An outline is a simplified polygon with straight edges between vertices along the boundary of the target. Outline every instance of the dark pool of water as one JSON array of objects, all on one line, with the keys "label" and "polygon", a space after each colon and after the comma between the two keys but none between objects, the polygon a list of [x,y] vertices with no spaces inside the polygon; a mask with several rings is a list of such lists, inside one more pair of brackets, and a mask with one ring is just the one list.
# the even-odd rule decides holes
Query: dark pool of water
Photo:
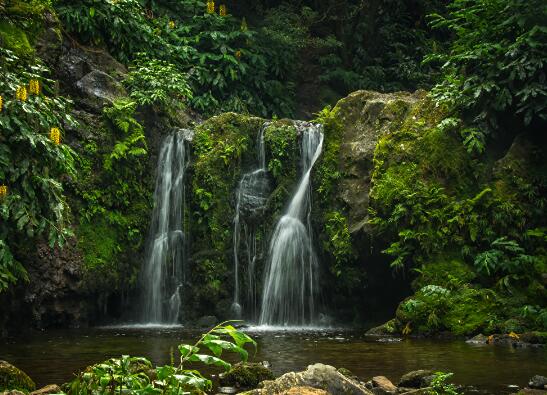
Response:
[{"label": "dark pool of water", "polygon": [[[470,345],[458,340],[445,341],[437,340],[408,339],[395,343],[384,343],[363,335],[363,331],[353,330],[281,331],[256,331],[251,329],[246,331],[258,341],[258,351],[254,359],[258,361],[266,360],[270,362],[275,373],[280,374],[293,370],[303,370],[308,364],[319,362],[347,368],[362,379],[368,379],[376,375],[385,375],[395,383],[403,373],[413,370],[423,368],[454,372],[454,382],[464,385],[471,385],[500,394],[509,393],[508,385],[524,386],[530,377],[536,374],[547,375],[547,348],[513,348],[509,346]],[[74,373],[91,364],[124,354],[145,356],[157,364],[170,363],[170,349],[180,343],[195,342],[199,335],[196,331],[179,328],[103,328],[95,329],[43,332],[24,337],[0,340],[0,358],[9,361],[29,373],[39,386],[52,383],[62,383],[70,380]]]}]

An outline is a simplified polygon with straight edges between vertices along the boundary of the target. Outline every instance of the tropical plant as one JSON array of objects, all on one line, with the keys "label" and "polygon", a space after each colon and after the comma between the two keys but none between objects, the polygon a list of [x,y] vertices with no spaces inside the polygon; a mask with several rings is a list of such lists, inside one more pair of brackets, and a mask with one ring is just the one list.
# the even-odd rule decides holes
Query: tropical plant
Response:
[{"label": "tropical plant", "polygon": [[[454,35],[454,39],[446,52],[430,54],[425,61],[441,62],[444,76],[442,82],[433,89],[432,94],[439,101],[447,103],[463,113],[477,128],[470,129],[465,137],[467,145],[471,147],[475,144],[481,145],[485,135],[495,130],[504,130],[499,118],[509,114],[523,125],[527,125],[547,119],[547,91],[545,87],[545,60],[547,53],[547,28],[544,23],[547,16],[547,5],[542,0],[495,0],[491,1],[455,0],[448,7],[449,15],[431,14],[431,23],[434,28],[448,30]],[[506,133],[511,133],[516,127],[511,127]]]},{"label": "tropical plant", "polygon": [[124,82],[129,88],[131,98],[136,101],[139,105],[163,105],[166,107],[173,105],[179,108],[183,108],[186,102],[193,97],[186,76],[178,70],[176,66],[164,61],[153,59],[148,59],[146,54],[139,54],[133,63],[127,76]]},{"label": "tropical plant", "polygon": [[431,390],[428,392],[432,395],[457,395],[461,393],[454,384],[448,384],[446,381],[453,376],[453,373],[447,373],[438,371],[440,372],[434,372],[434,376],[431,382]]},{"label": "tropical plant", "polygon": [[[182,344],[178,346],[180,357],[179,363],[164,366],[153,368],[151,362],[141,357],[132,357],[125,355],[118,359],[114,358],[89,368],[66,386],[66,390],[69,395],[95,395],[123,393],[129,393],[138,395],[151,394],[178,395],[203,393],[212,389],[212,380],[202,375],[199,370],[188,368],[187,365],[197,363],[219,367],[227,371],[233,366],[221,358],[224,351],[236,353],[244,363],[248,360],[248,352],[244,347],[250,344],[256,348],[256,342],[246,334],[233,327],[229,321],[216,326],[202,336],[194,345]],[[211,354],[203,354],[206,350]]]},{"label": "tropical plant", "polygon": [[73,150],[61,142],[67,136],[61,132],[75,126],[75,121],[69,114],[70,101],[55,94],[54,81],[47,78],[49,70],[37,60],[21,59],[8,49],[0,48],[0,126],[2,130],[0,137],[0,182],[2,190],[0,194],[0,276],[0,292],[18,280],[26,278],[26,271],[14,256],[14,246],[23,241],[47,235],[50,247],[63,245],[67,236],[71,234],[69,226],[69,208],[64,195],[63,182],[68,177],[76,177],[74,162],[77,157]]}]

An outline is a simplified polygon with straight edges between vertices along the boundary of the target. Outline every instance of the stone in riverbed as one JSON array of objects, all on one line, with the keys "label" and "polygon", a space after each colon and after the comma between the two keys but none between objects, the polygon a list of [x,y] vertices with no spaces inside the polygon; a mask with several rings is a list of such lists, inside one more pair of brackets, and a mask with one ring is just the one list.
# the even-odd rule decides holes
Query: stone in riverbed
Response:
[{"label": "stone in riverbed", "polygon": [[16,367],[5,361],[0,360],[0,391],[19,389],[17,390],[31,391],[35,389],[35,384],[32,380],[27,374]]},{"label": "stone in riverbed", "polygon": [[[274,395],[289,394],[293,395],[300,394],[312,394],[309,392],[300,392],[302,387],[310,387],[316,389],[325,391],[324,393],[335,395],[373,395],[373,393],[357,382],[345,376],[339,372],[332,366],[321,364],[309,365],[306,371],[298,372],[290,372],[285,374],[273,381],[265,381],[261,383],[261,388],[244,393],[247,395]],[[313,393],[319,395],[318,391]],[[287,392],[292,390],[294,392]]]},{"label": "stone in riverbed", "polygon": [[61,388],[57,385],[55,384],[51,384],[30,393],[29,395],[40,395],[57,394],[62,392]]},{"label": "stone in riverbed", "polygon": [[372,378],[372,381],[373,389],[378,389],[380,390],[382,394],[393,394],[397,393],[397,388],[387,377],[383,376],[376,376]]},{"label": "stone in riverbed", "polygon": [[429,370],[418,370],[409,372],[402,376],[398,383],[398,387],[419,388],[423,388],[429,386],[433,377],[433,371]]},{"label": "stone in riverbed", "polygon": [[466,343],[471,344],[487,344],[488,342],[488,337],[482,334],[479,334],[467,340],[466,339]]},{"label": "stone in riverbed", "polygon": [[232,387],[252,389],[257,387],[259,383],[265,380],[270,380],[274,379],[273,372],[261,363],[237,363],[225,374],[220,379],[220,385],[224,387]]},{"label": "stone in riverbed", "polygon": [[539,375],[534,375],[530,380],[528,384],[529,387],[533,389],[547,389],[547,377]]}]

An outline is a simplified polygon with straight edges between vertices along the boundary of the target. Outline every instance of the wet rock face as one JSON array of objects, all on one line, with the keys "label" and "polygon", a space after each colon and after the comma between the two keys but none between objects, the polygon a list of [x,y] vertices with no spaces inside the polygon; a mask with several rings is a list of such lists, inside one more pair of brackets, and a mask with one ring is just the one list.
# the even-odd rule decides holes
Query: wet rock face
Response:
[{"label": "wet rock face", "polygon": [[62,249],[56,248],[52,250],[46,241],[41,241],[36,244],[36,250],[29,253],[25,260],[29,276],[29,282],[24,288],[23,298],[26,315],[32,317],[35,327],[40,328],[65,325],[81,325],[87,323],[87,304],[85,292],[82,288],[81,258],[76,246],[76,240],[70,239]]},{"label": "wet rock face", "polygon": [[257,223],[262,217],[263,212],[267,205],[267,201],[272,189],[270,180],[268,174],[265,170],[260,169],[252,173],[246,174],[242,179],[239,186],[240,200],[240,213],[247,223]]},{"label": "wet rock face", "polygon": [[267,395],[293,393],[299,392],[287,392],[298,388],[305,387],[325,391],[329,394],[336,395],[372,395],[372,393],[362,385],[356,381],[348,378],[331,366],[317,363],[313,365],[308,366],[307,370],[300,372],[290,372],[285,374],[273,381],[263,381],[260,389],[250,391],[244,394],[253,395]]},{"label": "wet rock face", "polygon": [[343,129],[342,142],[340,152],[340,162],[344,176],[340,183],[338,190],[338,197],[349,207],[349,228],[351,233],[367,232],[365,228],[368,214],[371,172],[373,168],[373,161],[374,151],[381,136],[397,126],[406,116],[413,105],[417,102],[424,93],[418,92],[412,94],[403,92],[388,94],[369,91],[357,91],[339,101],[335,108]]},{"label": "wet rock face", "polygon": [[35,384],[32,380],[27,374],[16,367],[5,361],[0,360],[0,391],[11,390],[16,390],[31,391],[35,389]]},{"label": "wet rock face", "polygon": [[112,103],[117,99],[128,95],[127,94],[121,83],[117,81],[110,75],[100,70],[93,70],[76,82],[76,87],[78,88],[82,98],[81,104],[88,107],[92,110],[99,111],[104,107]]}]

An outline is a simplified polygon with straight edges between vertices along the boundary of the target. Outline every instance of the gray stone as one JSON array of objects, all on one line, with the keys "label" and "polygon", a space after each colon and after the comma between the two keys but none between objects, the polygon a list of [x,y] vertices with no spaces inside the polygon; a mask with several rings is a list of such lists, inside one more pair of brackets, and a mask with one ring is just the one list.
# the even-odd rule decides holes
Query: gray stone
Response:
[{"label": "gray stone", "polygon": [[[262,382],[261,388],[244,393],[250,395],[264,395],[283,394],[290,390],[300,387],[310,387],[319,390],[325,391],[329,394],[336,395],[371,395],[373,393],[357,382],[345,376],[339,372],[332,366],[321,364],[309,365],[306,371],[298,372],[290,372],[283,375],[275,380]],[[299,392],[290,391],[291,394],[298,394]]]},{"label": "gray stone", "polygon": [[535,389],[546,389],[547,385],[547,377],[539,375],[534,375],[530,380],[528,384],[529,387]]},{"label": "gray stone", "polygon": [[378,389],[382,391],[381,393],[384,394],[394,394],[397,392],[397,388],[387,377],[383,376],[376,376],[372,378],[372,380],[373,388]]},{"label": "gray stone", "polygon": [[421,388],[428,387],[430,384],[433,377],[433,371],[429,370],[418,370],[409,372],[402,376],[398,383],[398,387]]},{"label": "gray stone", "polygon": [[104,106],[112,104],[116,99],[127,96],[127,93],[122,85],[116,79],[102,71],[96,70],[92,70],[75,84],[83,96],[82,100],[84,104],[97,111],[101,111]]},{"label": "gray stone", "polygon": [[466,343],[471,344],[487,344],[488,342],[488,337],[484,335],[480,334],[479,334],[467,340],[466,339]]}]

